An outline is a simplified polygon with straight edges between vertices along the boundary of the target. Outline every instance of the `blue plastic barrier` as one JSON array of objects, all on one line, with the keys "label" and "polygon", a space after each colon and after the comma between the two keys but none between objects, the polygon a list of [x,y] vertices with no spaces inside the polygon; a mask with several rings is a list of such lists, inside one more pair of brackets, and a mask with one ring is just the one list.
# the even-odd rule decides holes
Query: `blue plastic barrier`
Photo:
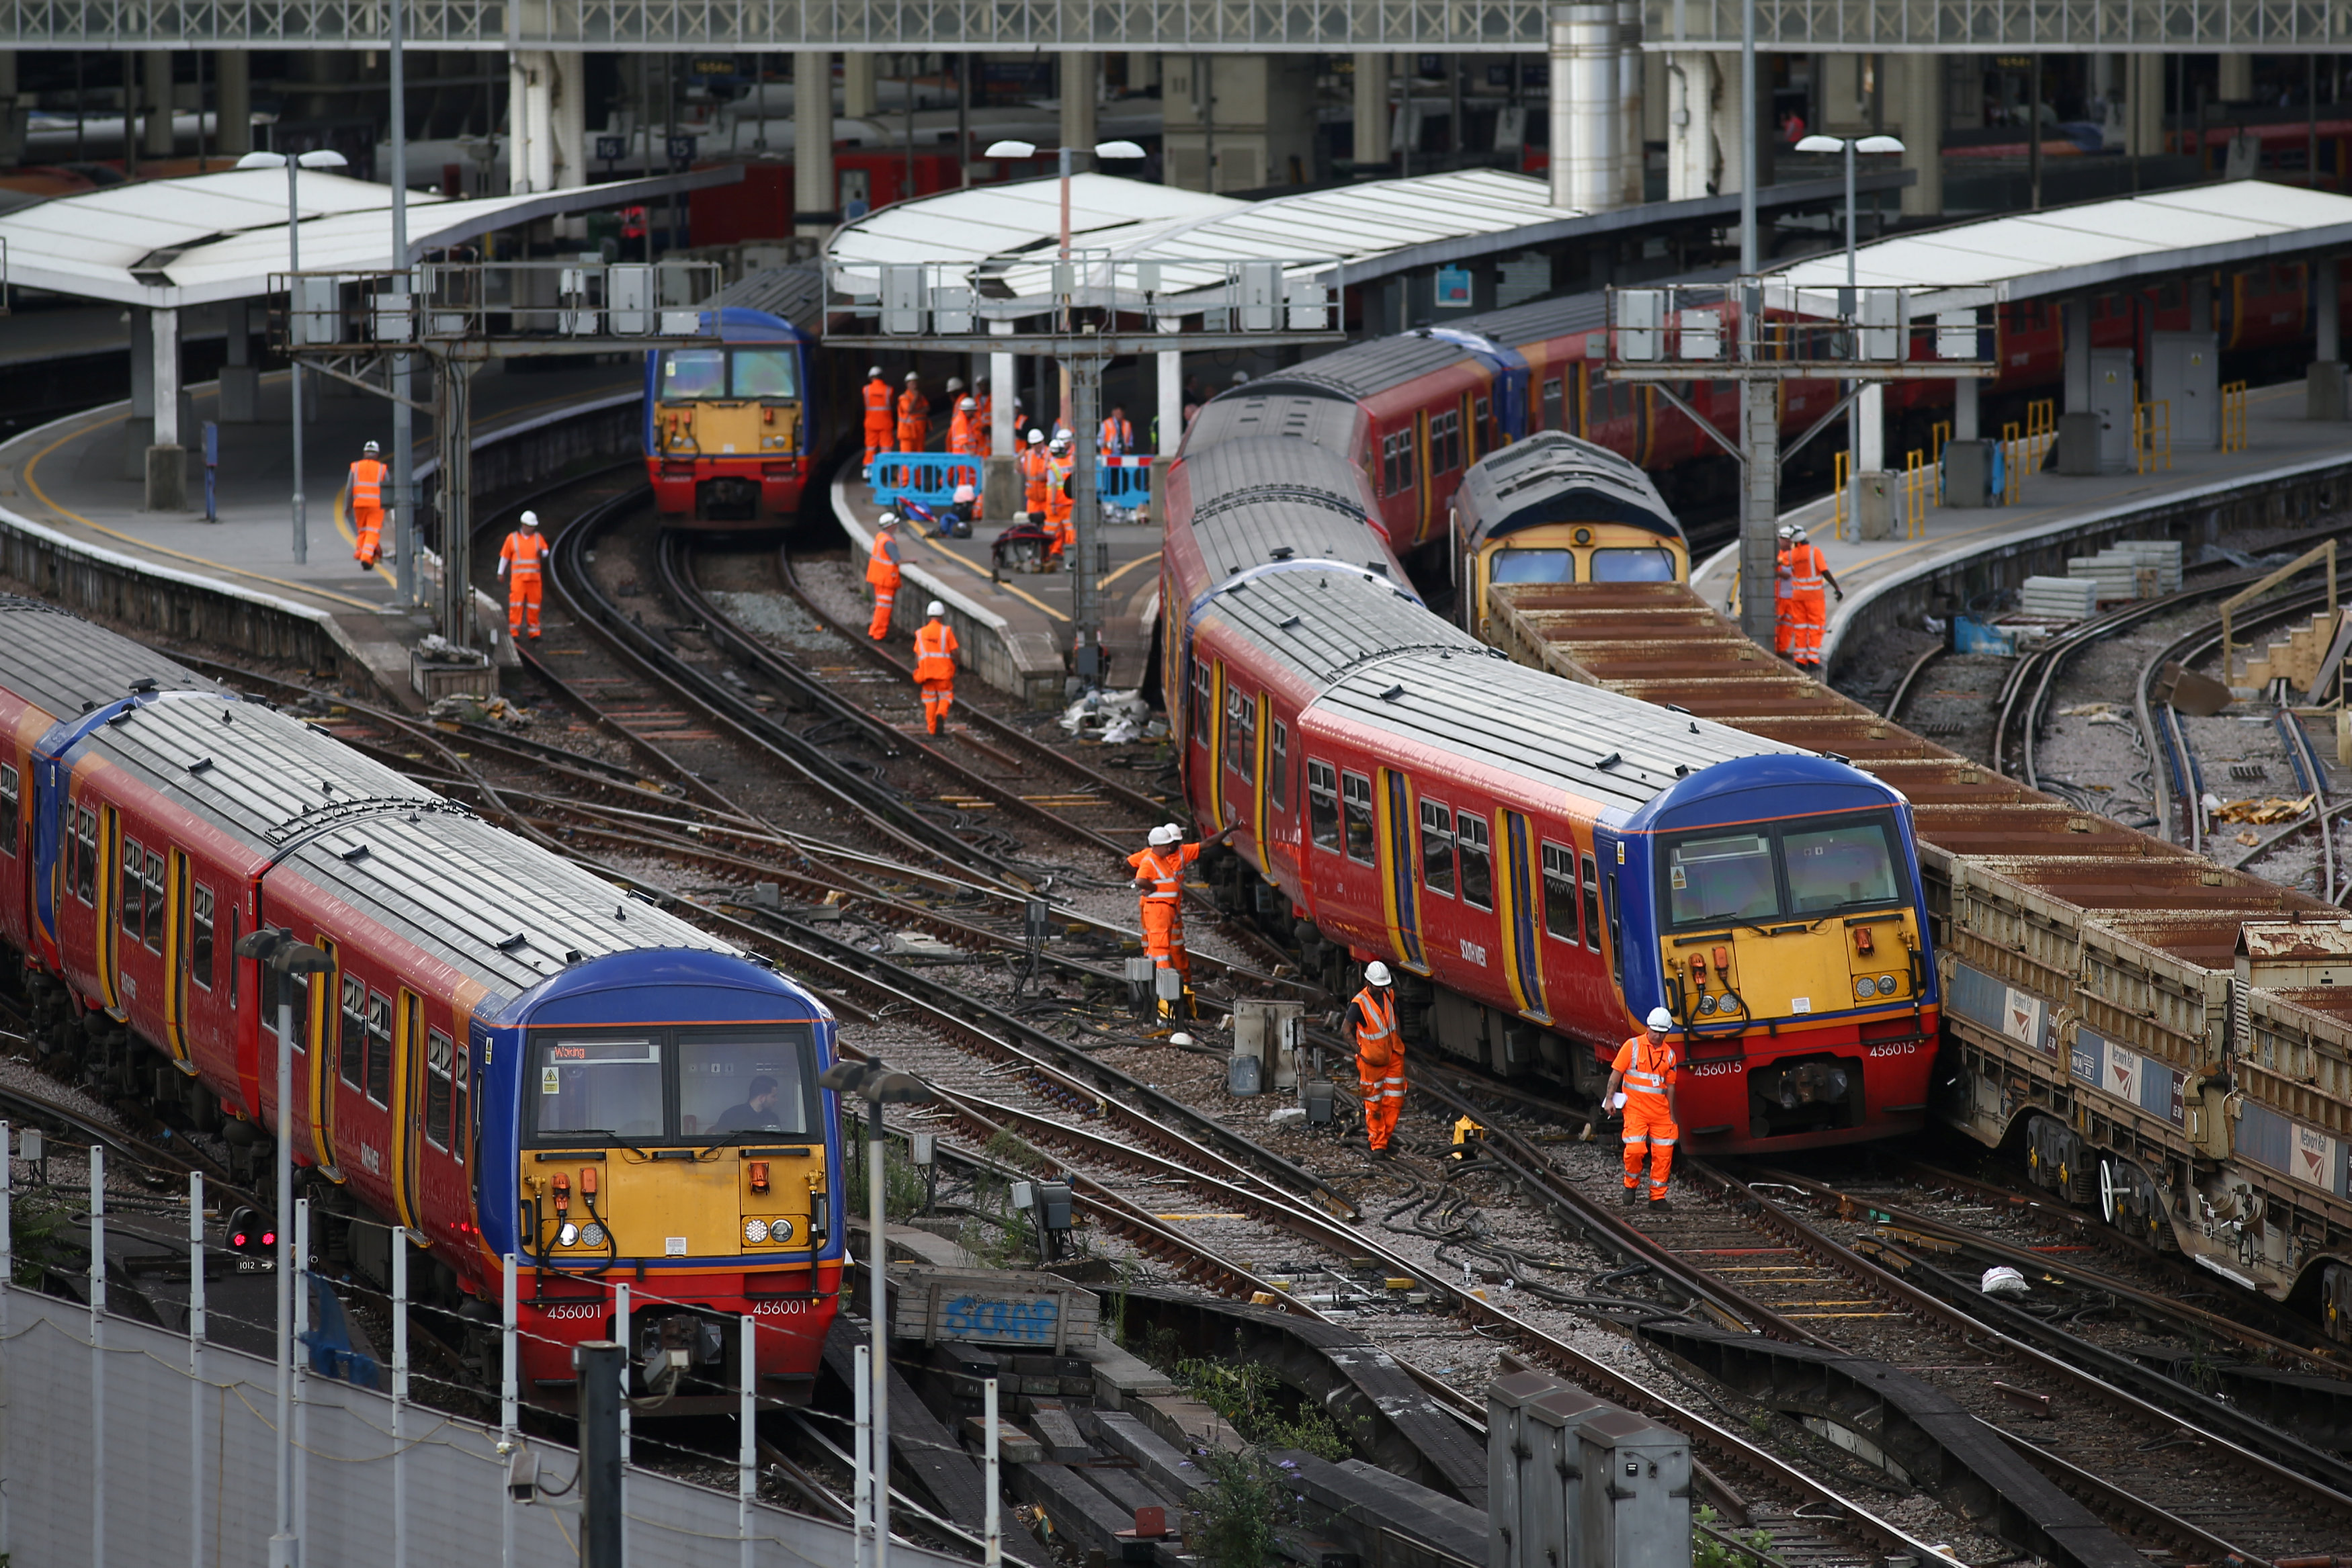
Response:
[{"label": "blue plastic barrier", "polygon": [[[942,507],[952,504],[958,483],[968,483],[979,487],[982,458],[938,452],[908,453],[877,453],[868,474],[872,502],[877,506],[895,506],[909,499]],[[1150,458],[1139,456],[1102,459],[1097,469],[1098,499],[1105,505],[1130,508],[1145,505],[1150,496]]]}]

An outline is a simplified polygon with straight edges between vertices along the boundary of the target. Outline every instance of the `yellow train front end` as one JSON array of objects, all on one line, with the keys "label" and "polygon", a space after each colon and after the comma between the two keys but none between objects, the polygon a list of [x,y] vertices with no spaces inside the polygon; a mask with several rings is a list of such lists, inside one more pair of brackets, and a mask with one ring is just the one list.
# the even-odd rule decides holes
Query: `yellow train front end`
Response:
[{"label": "yellow train front end", "polygon": [[1688,547],[1680,535],[1664,536],[1633,525],[1596,520],[1545,523],[1483,540],[1464,554],[1460,584],[1472,615],[1465,628],[1485,640],[1489,587],[1496,583],[1601,584],[1637,582],[1688,582]]}]

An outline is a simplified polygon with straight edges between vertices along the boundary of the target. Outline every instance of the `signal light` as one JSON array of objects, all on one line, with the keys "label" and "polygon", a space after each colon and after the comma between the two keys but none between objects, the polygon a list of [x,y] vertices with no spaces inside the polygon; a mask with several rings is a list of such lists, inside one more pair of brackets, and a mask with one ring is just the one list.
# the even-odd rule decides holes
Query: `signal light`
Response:
[{"label": "signal light", "polygon": [[1868,925],[1855,927],[1853,933],[1855,949],[1858,955],[1864,956],[1871,955],[1874,951],[1874,940],[1872,931]]},{"label": "signal light", "polygon": [[580,1189],[584,1197],[593,1201],[598,1191],[598,1174],[593,1167],[583,1167],[580,1172]]},{"label": "signal light", "polygon": [[274,1225],[268,1222],[253,1207],[239,1207],[231,1212],[225,1228],[228,1245],[233,1251],[247,1255],[267,1255],[275,1251],[278,1239]]},{"label": "signal light", "polygon": [[770,1167],[768,1162],[762,1161],[749,1162],[748,1176],[750,1188],[753,1193],[765,1194],[770,1190]]},{"label": "signal light", "polygon": [[571,1183],[568,1175],[559,1172],[554,1176],[552,1183],[552,1196],[555,1213],[560,1217],[567,1215],[571,1205]]}]

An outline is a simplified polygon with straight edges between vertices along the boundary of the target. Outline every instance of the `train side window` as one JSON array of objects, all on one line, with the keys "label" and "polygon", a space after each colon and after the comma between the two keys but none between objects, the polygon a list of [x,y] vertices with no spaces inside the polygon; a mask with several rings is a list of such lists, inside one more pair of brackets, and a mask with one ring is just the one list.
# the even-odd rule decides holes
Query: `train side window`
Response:
[{"label": "train side window", "polygon": [[1541,845],[1544,909],[1544,925],[1549,936],[1573,945],[1579,936],[1577,906],[1578,888],[1574,852],[1548,842]]},{"label": "train side window", "polygon": [[1600,932],[1601,916],[1598,871],[1594,856],[1588,853],[1581,856],[1583,939],[1588,949],[1597,952],[1601,949]]},{"label": "train side window", "polygon": [[1412,490],[1416,483],[1412,432],[1406,430],[1385,435],[1381,441],[1382,480],[1381,488],[1383,496],[1394,496]]},{"label": "train side window", "polygon": [[1341,775],[1343,814],[1347,853],[1350,859],[1367,865],[1376,864],[1374,816],[1371,782],[1367,777],[1344,770]]},{"label": "train side window", "polygon": [[1229,685],[1226,693],[1225,763],[1228,768],[1246,780],[1253,777],[1255,753],[1255,700]]},{"label": "train side window", "polygon": [[428,1032],[425,1060],[424,1134],[435,1147],[446,1149],[451,1145],[450,1114],[454,1102],[453,1086],[453,1049],[451,1040],[438,1030]]},{"label": "train side window", "polygon": [[1612,978],[1622,990],[1623,979],[1622,926],[1616,874],[1612,872],[1609,876],[1605,906],[1610,941],[1609,948]]},{"label": "train side window", "polygon": [[1481,446],[1490,447],[1495,444],[1496,434],[1492,427],[1492,401],[1486,397],[1474,400],[1474,428],[1479,434]]},{"label": "train side window", "polygon": [[1272,721],[1269,741],[1268,776],[1265,782],[1268,806],[1276,812],[1287,812],[1287,728],[1281,721]]},{"label": "train side window", "polygon": [[0,837],[0,852],[12,856],[17,853],[21,820],[20,774],[13,766],[0,766],[0,809],[5,809],[7,815],[7,826],[5,837]]},{"label": "train side window", "polygon": [[123,847],[119,889],[121,930],[133,940],[137,940],[141,930],[143,882],[144,856],[142,846],[136,841],[125,839]]},{"label": "train side window", "polygon": [[145,855],[144,873],[145,906],[143,916],[143,945],[150,950],[160,954],[163,949],[166,904],[163,858],[158,854],[151,852]]},{"label": "train side window", "polygon": [[346,975],[341,981],[338,1071],[342,1082],[356,1090],[363,1086],[366,1030],[366,988],[361,979]]},{"label": "train side window", "polygon": [[1449,410],[1430,418],[1430,465],[1433,475],[1451,472],[1462,465],[1462,438],[1461,415],[1458,410]]},{"label": "train side window", "polygon": [[312,977],[306,974],[295,974],[288,977],[285,981],[289,992],[292,1014],[297,1022],[291,1049],[297,1052],[307,1052],[310,1045],[315,1026],[310,1004]]},{"label": "train side window", "polygon": [[461,1043],[454,1048],[451,1154],[460,1163],[465,1163],[467,1145],[466,1131],[472,1124],[469,1119],[470,1095],[470,1053]]},{"label": "train side window", "polygon": [[1209,742],[1209,720],[1213,711],[1213,675],[1207,660],[1196,660],[1193,665],[1192,732],[1196,743],[1206,746]]},{"label": "train side window", "polygon": [[79,850],[74,881],[74,891],[79,901],[87,904],[94,903],[97,869],[97,831],[95,813],[84,807],[78,811],[76,838]]},{"label": "train side window", "polygon": [[207,990],[213,988],[215,967],[215,900],[212,889],[194,884],[191,888],[190,958],[190,975],[197,986]]},{"label": "train side window", "polygon": [[1484,819],[1464,811],[1457,819],[1456,831],[1460,864],[1461,895],[1465,904],[1483,910],[1493,908],[1492,872],[1488,826]]},{"label": "train side window", "polygon": [[366,1033],[365,1092],[371,1101],[381,1106],[389,1106],[393,1033],[393,1002],[380,994],[370,992],[368,999]]},{"label": "train side window", "polygon": [[1540,428],[1550,430],[1563,430],[1563,384],[1561,379],[1555,378],[1543,381],[1541,387],[1541,402]]},{"label": "train side window", "polygon": [[1423,883],[1428,891],[1452,897],[1454,887],[1454,842],[1452,814],[1447,806],[1423,799],[1419,805]]},{"label": "train side window", "polygon": [[1315,845],[1336,852],[1340,849],[1339,805],[1336,775],[1330,765],[1310,758],[1307,765],[1310,836]]}]

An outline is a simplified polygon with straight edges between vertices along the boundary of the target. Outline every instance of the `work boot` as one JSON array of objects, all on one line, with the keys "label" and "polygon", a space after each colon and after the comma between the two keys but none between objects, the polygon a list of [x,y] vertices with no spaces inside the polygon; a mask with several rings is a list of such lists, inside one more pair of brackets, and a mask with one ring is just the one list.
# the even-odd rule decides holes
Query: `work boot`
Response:
[{"label": "work boot", "polygon": [[1629,1184],[1622,1188],[1622,1203],[1627,1207],[1632,1207],[1637,1202],[1637,1186]]},{"label": "work boot", "polygon": [[1653,1213],[1672,1213],[1673,1206],[1670,1199],[1662,1194],[1650,1198],[1647,1207]]},{"label": "work boot", "polygon": [[1392,1157],[1391,1151],[1389,1146],[1385,1145],[1372,1148],[1370,1152],[1371,1158],[1381,1161],[1388,1161]]}]

